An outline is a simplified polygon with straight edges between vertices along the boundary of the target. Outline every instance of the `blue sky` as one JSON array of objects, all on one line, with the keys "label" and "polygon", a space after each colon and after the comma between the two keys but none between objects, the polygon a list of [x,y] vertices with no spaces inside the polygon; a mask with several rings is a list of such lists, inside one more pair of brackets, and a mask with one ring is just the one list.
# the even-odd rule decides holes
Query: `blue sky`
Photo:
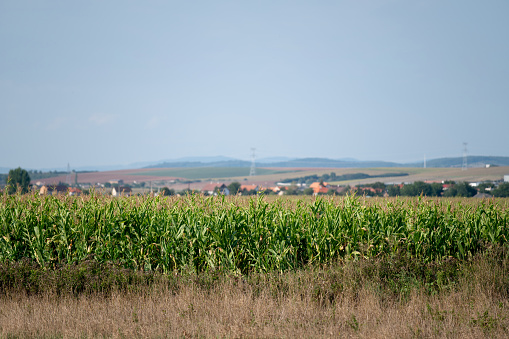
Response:
[{"label": "blue sky", "polygon": [[360,0],[343,1],[26,1],[0,1],[0,166],[34,168],[96,165],[101,166],[194,156],[226,156],[249,160],[250,148],[255,147],[259,158],[276,156],[342,158],[349,157],[365,160],[407,161],[462,155],[462,142],[468,142],[469,154],[509,156],[509,39],[509,1]]}]

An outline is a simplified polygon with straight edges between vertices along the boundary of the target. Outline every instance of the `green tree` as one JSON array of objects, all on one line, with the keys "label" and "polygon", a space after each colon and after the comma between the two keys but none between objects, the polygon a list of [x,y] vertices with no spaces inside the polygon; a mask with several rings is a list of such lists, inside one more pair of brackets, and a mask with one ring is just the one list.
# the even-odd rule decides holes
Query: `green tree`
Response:
[{"label": "green tree", "polygon": [[[487,181],[489,182],[484,182],[479,185],[478,188],[479,192],[482,193],[487,193],[491,191],[491,189],[495,188],[495,184],[491,182]],[[487,188],[490,188],[490,190],[487,190]]]},{"label": "green tree", "polygon": [[425,183],[421,181],[417,181],[412,184],[404,185],[401,189],[401,195],[406,196],[421,196],[419,195],[427,196],[431,196],[432,191],[430,185]]},{"label": "green tree", "polygon": [[17,169],[13,169],[9,171],[7,181],[9,194],[14,194],[19,188],[21,191],[21,193],[26,193],[29,191],[30,181],[30,177],[27,171],[19,167]]},{"label": "green tree", "polygon": [[164,196],[171,196],[176,194],[174,189],[170,189],[167,187],[163,187],[161,190],[161,195]]},{"label": "green tree", "polygon": [[303,193],[305,194],[303,195],[312,195],[314,192],[313,188],[308,188],[304,189]]},{"label": "green tree", "polygon": [[443,196],[446,197],[453,197],[457,196],[458,193],[456,188],[455,186],[451,186],[451,187],[444,191]]},{"label": "green tree", "polygon": [[229,190],[231,195],[233,195],[237,194],[241,186],[242,185],[238,182],[233,182],[228,185],[228,190]]},{"label": "green tree", "polygon": [[477,190],[469,185],[468,183],[464,182],[460,182],[455,184],[444,192],[443,196],[446,197],[471,197],[477,194]]},{"label": "green tree", "polygon": [[[400,191],[401,195],[406,196],[421,196],[419,195],[428,196],[440,196],[442,193],[442,184],[438,183],[429,184],[421,181],[417,181],[412,184],[404,185]],[[391,193],[388,194],[391,195]]]},{"label": "green tree", "polygon": [[387,190],[390,197],[391,196],[396,196],[400,195],[400,187],[397,185],[389,185]]},{"label": "green tree", "polygon": [[472,197],[477,194],[477,190],[466,182],[462,182],[457,184],[453,187],[455,187],[457,191],[457,196],[462,197]]},{"label": "green tree", "polygon": [[254,195],[257,195],[258,193],[258,191],[253,189],[254,190],[248,190],[246,193],[246,195],[252,195],[250,196]]},{"label": "green tree", "polygon": [[286,188],[286,193],[284,194],[291,195],[298,195],[299,193],[298,187],[293,185],[291,186],[290,186]]},{"label": "green tree", "polygon": [[367,185],[365,186],[373,187],[371,188],[384,190],[386,189],[386,185],[384,183],[380,182],[375,182],[375,183]]},{"label": "green tree", "polygon": [[509,183],[501,183],[497,188],[492,191],[494,196],[497,197],[509,197]]},{"label": "green tree", "polygon": [[441,196],[443,192],[443,185],[440,183],[432,183],[431,186],[432,196]]}]

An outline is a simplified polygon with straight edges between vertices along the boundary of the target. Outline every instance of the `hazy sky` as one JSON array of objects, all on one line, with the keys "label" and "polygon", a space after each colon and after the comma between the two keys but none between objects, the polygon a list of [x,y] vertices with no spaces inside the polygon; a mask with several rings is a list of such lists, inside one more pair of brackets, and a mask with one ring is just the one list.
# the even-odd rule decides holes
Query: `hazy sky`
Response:
[{"label": "hazy sky", "polygon": [[0,166],[32,168],[119,164],[193,156],[221,155],[249,159],[250,147],[256,147],[258,156],[353,158],[365,160],[409,161],[462,155],[462,142],[468,142],[469,154],[509,156],[509,1],[450,0],[248,1],[0,1]]}]

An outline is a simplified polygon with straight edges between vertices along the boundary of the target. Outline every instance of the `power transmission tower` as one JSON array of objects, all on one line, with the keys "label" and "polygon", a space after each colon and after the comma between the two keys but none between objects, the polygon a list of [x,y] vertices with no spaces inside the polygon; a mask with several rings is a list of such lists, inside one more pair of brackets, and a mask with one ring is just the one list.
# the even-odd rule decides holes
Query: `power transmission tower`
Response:
[{"label": "power transmission tower", "polygon": [[465,142],[463,142],[463,147],[464,145],[463,152],[463,157],[462,170],[467,170],[468,165],[467,164],[467,143]]},{"label": "power transmission tower", "polygon": [[251,176],[255,176],[256,174],[256,166],[255,161],[256,157],[255,153],[256,149],[255,148],[251,148],[251,166],[249,175]]}]

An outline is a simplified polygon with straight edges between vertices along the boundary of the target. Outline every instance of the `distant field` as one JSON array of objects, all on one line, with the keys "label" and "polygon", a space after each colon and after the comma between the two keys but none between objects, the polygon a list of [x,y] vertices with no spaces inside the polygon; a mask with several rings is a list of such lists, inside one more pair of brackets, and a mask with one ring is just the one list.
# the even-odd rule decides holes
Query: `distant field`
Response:
[{"label": "distant field", "polygon": [[[425,181],[440,181],[447,180],[472,182],[490,180],[502,180],[504,175],[509,175],[509,167],[473,168],[463,171],[459,168],[256,168],[256,176],[249,177],[250,168],[220,167],[201,167],[197,168],[166,168],[138,169],[85,173],[78,173],[78,183],[103,183],[113,180],[121,179],[128,183],[147,181],[169,181],[177,179],[201,180],[206,181],[213,179],[224,181],[229,181],[250,182],[262,185],[271,185],[284,179],[298,178],[310,175],[321,175],[333,172],[338,176],[356,173],[363,173],[373,176],[391,173],[407,173],[409,176],[401,176],[370,178],[357,180],[328,182],[329,184],[340,185],[353,185],[373,183],[378,181],[386,183]],[[33,185],[37,182],[44,184],[54,184],[67,181],[65,176],[51,178],[32,180]],[[201,189],[201,187],[191,185],[191,189]],[[173,187],[177,189],[189,188],[185,187]]]},{"label": "distant field", "polygon": [[[141,175],[145,176],[148,175],[160,177],[176,177],[190,179],[203,179],[241,177],[249,177],[250,168],[224,167],[200,167],[196,168],[165,168],[153,170],[149,172],[146,171],[131,173],[133,175]],[[280,170],[276,169],[256,168],[256,175],[265,175],[286,173],[293,172],[291,169],[282,169]]]},{"label": "distant field", "polygon": [[[122,180],[126,183],[132,183],[135,181],[139,182],[152,180],[168,181],[178,179],[173,176],[161,176],[151,175],[152,169],[133,169],[131,170],[105,171],[101,172],[79,173],[77,179],[79,183],[104,183],[113,180]],[[33,185],[38,182],[42,184],[57,184],[60,182],[66,182],[66,175],[42,179],[35,179],[31,181]],[[74,182],[74,176],[70,179]],[[133,171],[138,174],[134,176]]]},{"label": "distant field", "polygon": [[[352,185],[373,183],[378,181],[386,183],[391,183],[425,181],[442,181],[446,180],[472,182],[491,180],[492,181],[502,180],[504,175],[509,174],[509,167],[493,167],[489,168],[470,168],[466,170],[459,168],[387,168],[365,169],[355,169],[360,172],[372,175],[395,172],[404,173],[408,173],[408,176],[398,177],[370,178],[366,179],[335,182],[331,184],[348,185]],[[336,174],[342,174],[340,171]]]},{"label": "distant field", "polygon": [[[413,174],[420,173],[428,169],[408,168],[287,168],[292,171],[285,172],[283,168],[271,168],[271,169],[280,171],[274,173],[266,174],[257,173],[258,175],[252,180],[262,182],[277,182],[285,179],[300,178],[305,176],[314,175],[320,176],[324,174],[329,174],[333,172],[338,176],[347,174],[362,173],[374,176],[390,173],[396,173],[394,174],[404,173]],[[236,180],[238,181],[244,179],[241,177],[232,177],[231,180]],[[343,183],[341,182],[335,182],[327,181],[331,184]],[[389,177],[385,177],[383,178],[377,178],[386,180],[391,178]],[[397,178],[404,178],[400,176]],[[407,176],[403,177],[407,179]]]}]

